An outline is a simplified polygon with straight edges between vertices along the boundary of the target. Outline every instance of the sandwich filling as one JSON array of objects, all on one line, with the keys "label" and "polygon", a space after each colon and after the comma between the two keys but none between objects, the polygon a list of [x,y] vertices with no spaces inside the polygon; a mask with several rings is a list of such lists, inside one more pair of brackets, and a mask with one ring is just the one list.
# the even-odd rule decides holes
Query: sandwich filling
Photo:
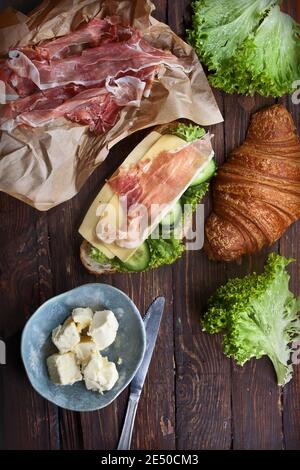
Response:
[{"label": "sandwich filling", "polygon": [[[169,128],[164,136],[158,135],[143,154],[141,159],[131,154],[106,184],[91,207],[79,230],[82,235],[90,244],[90,257],[102,265],[121,271],[142,271],[154,268],[164,264],[170,264],[180,257],[184,250],[184,231],[178,231],[178,225],[185,226],[185,206],[188,205],[190,213],[195,210],[208,189],[208,181],[215,171],[211,138],[203,129],[195,125],[178,124],[175,128]],[[151,143],[151,136],[152,132],[147,138]]]}]

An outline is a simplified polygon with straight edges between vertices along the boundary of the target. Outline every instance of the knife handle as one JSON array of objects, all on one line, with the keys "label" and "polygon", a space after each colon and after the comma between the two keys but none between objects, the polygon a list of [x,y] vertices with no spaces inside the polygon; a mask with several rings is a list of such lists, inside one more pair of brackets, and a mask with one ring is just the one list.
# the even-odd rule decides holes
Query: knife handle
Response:
[{"label": "knife handle", "polygon": [[130,450],[131,441],[135,418],[138,405],[139,397],[140,399],[140,394],[131,394],[129,398],[128,403],[125,419],[120,439],[118,445],[117,450]]}]

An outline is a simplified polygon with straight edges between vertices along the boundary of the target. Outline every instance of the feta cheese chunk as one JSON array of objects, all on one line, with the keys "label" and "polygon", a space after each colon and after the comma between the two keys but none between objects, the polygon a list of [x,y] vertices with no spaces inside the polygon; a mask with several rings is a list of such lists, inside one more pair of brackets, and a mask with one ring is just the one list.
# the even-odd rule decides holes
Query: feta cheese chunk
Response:
[{"label": "feta cheese chunk", "polygon": [[75,354],[77,363],[85,366],[90,359],[93,353],[97,353],[98,349],[96,345],[92,339],[90,337],[82,335],[81,338],[80,343],[77,344],[73,350]]},{"label": "feta cheese chunk", "polygon": [[64,324],[59,326],[52,331],[52,341],[61,354],[71,351],[76,345],[76,344],[80,342],[80,335],[78,331],[75,323],[72,318],[73,317],[68,317]]},{"label": "feta cheese chunk", "polygon": [[83,370],[83,374],[86,387],[89,390],[97,391],[101,393],[104,391],[111,390],[117,381],[119,376],[115,363],[108,361],[108,358],[100,355],[100,353],[94,353],[86,366]]},{"label": "feta cheese chunk", "polygon": [[91,323],[89,328],[88,335],[92,337],[93,340],[96,344],[99,350],[105,349],[115,341],[116,335],[119,325],[117,320],[113,312],[109,310],[104,310],[95,312]]},{"label": "feta cheese chunk", "polygon": [[93,313],[92,309],[87,307],[87,308],[80,307],[78,308],[73,309],[72,314],[73,321],[75,322],[78,330],[80,332],[86,328],[89,327],[93,317]]},{"label": "feta cheese chunk", "polygon": [[75,358],[75,354],[71,352],[68,352],[64,354],[54,354],[47,358],[47,363],[49,375],[51,379],[55,384],[64,385],[71,385],[76,382],[82,380],[82,375],[79,367],[76,362]]}]

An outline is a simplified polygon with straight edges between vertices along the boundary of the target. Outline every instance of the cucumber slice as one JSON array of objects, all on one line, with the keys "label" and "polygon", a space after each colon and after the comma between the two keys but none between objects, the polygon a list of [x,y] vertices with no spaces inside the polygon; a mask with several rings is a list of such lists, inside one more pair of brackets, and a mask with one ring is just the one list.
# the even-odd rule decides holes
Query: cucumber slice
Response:
[{"label": "cucumber slice", "polygon": [[147,241],[145,241],[135,252],[126,262],[122,262],[122,263],[129,271],[140,272],[145,270],[149,264],[150,260],[150,252],[149,247]]},{"label": "cucumber slice", "polygon": [[177,225],[177,224],[181,219],[182,213],[182,209],[181,205],[179,201],[177,201],[172,208],[163,218],[160,223],[162,227],[172,228]]},{"label": "cucumber slice", "polygon": [[192,187],[200,184],[207,181],[208,180],[213,176],[216,170],[216,163],[214,159],[212,159],[205,168],[198,173],[192,181],[190,185],[190,187]]}]

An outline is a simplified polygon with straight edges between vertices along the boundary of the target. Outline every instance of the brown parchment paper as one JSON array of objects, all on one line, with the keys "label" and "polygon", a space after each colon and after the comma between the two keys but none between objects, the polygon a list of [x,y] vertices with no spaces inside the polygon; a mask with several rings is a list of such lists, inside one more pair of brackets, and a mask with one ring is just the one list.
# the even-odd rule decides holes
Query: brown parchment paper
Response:
[{"label": "brown parchment paper", "polygon": [[140,109],[124,108],[116,125],[103,136],[93,136],[86,126],[81,126],[62,118],[45,127],[36,129],[18,127],[11,132],[0,132],[0,190],[22,200],[40,210],[47,210],[73,197],[80,189],[92,172],[106,157],[111,147],[119,141],[137,130],[183,118],[189,119],[200,125],[211,125],[223,120],[203,70],[192,48],[175,35],[168,26],[156,20],[151,16],[154,6],[150,0],[46,0],[27,17],[11,9],[0,15],[0,54],[6,53],[8,49],[16,46],[35,43],[66,34],[84,22],[96,16],[119,15],[139,29],[151,44],[157,47],[170,50],[177,56],[191,56],[193,61],[193,71],[187,76],[183,71],[166,69],[165,73],[158,82],[154,84],[150,97],[143,100]]}]

